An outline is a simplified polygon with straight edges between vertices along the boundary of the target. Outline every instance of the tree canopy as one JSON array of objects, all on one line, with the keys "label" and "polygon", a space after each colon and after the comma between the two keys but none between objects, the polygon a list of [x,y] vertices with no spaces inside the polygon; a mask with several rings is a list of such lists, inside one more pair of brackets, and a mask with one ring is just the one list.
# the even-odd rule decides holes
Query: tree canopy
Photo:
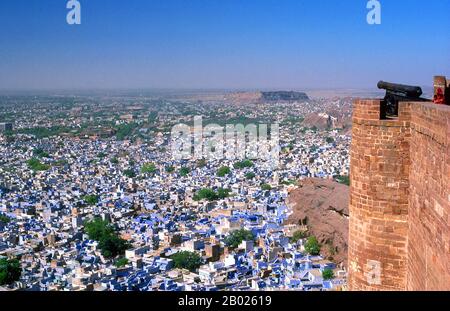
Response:
[{"label": "tree canopy", "polygon": [[117,234],[112,226],[108,222],[103,220],[99,218],[95,218],[95,219],[85,224],[85,231],[88,235],[90,239],[95,240],[99,242],[99,247],[103,255],[107,258],[113,258],[124,253],[127,248],[129,247],[128,242],[120,238]]},{"label": "tree canopy", "polygon": [[123,255],[125,251],[129,248],[128,242],[122,239],[117,235],[115,234],[111,234],[113,235],[109,235],[102,237],[99,241],[99,247],[102,251],[102,255],[106,257],[107,258],[113,258],[119,255]]},{"label": "tree canopy", "polygon": [[146,163],[142,166],[141,171],[141,173],[146,174],[152,174],[156,172],[157,170],[155,164],[151,163]]},{"label": "tree canopy", "polygon": [[27,163],[29,168],[34,171],[45,171],[49,169],[50,167],[51,166],[42,163],[36,158],[31,158]]},{"label": "tree canopy", "polygon": [[134,131],[138,126],[136,123],[130,123],[128,124],[120,124],[116,129],[116,136],[117,140],[121,141],[124,140],[132,135]]},{"label": "tree canopy", "polygon": [[111,163],[114,164],[118,164],[119,163],[119,159],[117,157],[113,157],[111,160]]},{"label": "tree canopy", "polygon": [[0,215],[0,222],[5,223],[3,224],[8,224],[11,220],[8,216],[1,214]]},{"label": "tree canopy", "polygon": [[0,285],[7,285],[19,280],[22,272],[21,266],[19,260],[15,259],[9,260],[5,258],[1,258],[0,261]]},{"label": "tree canopy", "polygon": [[219,168],[217,172],[217,176],[222,177],[224,177],[230,174],[231,172],[230,168],[226,166],[223,166]]},{"label": "tree canopy", "polygon": [[83,197],[83,200],[88,204],[91,206],[96,205],[99,201],[99,197],[96,195],[87,195]]},{"label": "tree canopy", "polygon": [[350,176],[346,175],[338,175],[340,176],[336,176],[337,183],[338,182],[342,184],[346,184],[344,185],[350,186]]},{"label": "tree canopy", "polygon": [[301,230],[297,230],[299,231],[294,232],[293,237],[292,235],[291,242],[293,243],[297,243],[298,241],[307,237],[307,232]]},{"label": "tree canopy", "polygon": [[235,169],[238,169],[249,168],[253,166],[253,162],[252,161],[247,159],[247,160],[240,161],[235,163],[234,166]]},{"label": "tree canopy", "polygon": [[268,191],[272,190],[272,187],[268,184],[263,184],[262,183],[261,188],[263,191]]},{"label": "tree canopy", "polygon": [[37,148],[33,150],[33,155],[37,157],[45,158],[49,158],[50,157],[48,153],[41,148]]},{"label": "tree canopy", "polygon": [[182,167],[179,172],[180,176],[184,177],[188,175],[190,172],[189,168],[185,167]]},{"label": "tree canopy", "polygon": [[175,171],[175,167],[173,166],[167,166],[165,169],[167,173],[173,173]]},{"label": "tree canopy", "polygon": [[214,201],[226,198],[228,197],[231,190],[227,189],[219,188],[216,192],[212,189],[208,188],[203,188],[196,193],[193,198],[196,201],[200,201],[205,199],[209,201]]},{"label": "tree canopy", "polygon": [[320,250],[321,248],[319,243],[316,237],[312,236],[308,238],[304,246],[306,252],[311,255],[318,255],[320,254]]},{"label": "tree canopy", "polygon": [[85,224],[84,228],[90,239],[98,241],[99,240],[103,237],[112,234],[114,234],[115,230],[114,229],[108,222],[97,217],[91,221]]},{"label": "tree canopy", "polygon": [[174,262],[174,264],[175,268],[186,269],[187,269],[192,272],[193,272],[200,267],[203,262],[202,259],[197,253],[193,252],[185,251],[181,251],[171,256],[171,258]]},{"label": "tree canopy", "polygon": [[129,262],[129,260],[127,258],[123,257],[119,259],[116,262],[115,266],[119,268],[126,266]]},{"label": "tree canopy", "polygon": [[252,232],[244,229],[242,229],[231,232],[229,236],[225,238],[225,242],[227,246],[234,248],[237,248],[242,242],[243,241],[254,241],[255,237]]},{"label": "tree canopy", "polygon": [[330,280],[335,278],[334,273],[332,269],[324,269],[322,273],[322,276],[324,280]]},{"label": "tree canopy", "polygon": [[256,176],[256,174],[252,172],[249,172],[245,174],[245,178],[250,180],[251,179],[255,178]]},{"label": "tree canopy", "polygon": [[126,177],[131,178],[137,177],[136,176],[136,172],[132,169],[128,169],[123,172],[123,173]]}]

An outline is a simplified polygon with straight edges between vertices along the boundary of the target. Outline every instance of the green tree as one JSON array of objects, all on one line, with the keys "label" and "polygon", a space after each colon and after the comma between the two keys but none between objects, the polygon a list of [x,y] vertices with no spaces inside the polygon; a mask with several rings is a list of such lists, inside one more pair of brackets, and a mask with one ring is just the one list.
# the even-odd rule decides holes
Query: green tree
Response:
[{"label": "green tree", "polygon": [[196,193],[193,198],[196,201],[200,201],[204,199],[208,200],[209,201],[214,201],[218,199],[217,193],[213,190],[208,188],[203,188]]},{"label": "green tree", "polygon": [[113,227],[106,221],[98,217],[96,217],[91,221],[86,223],[84,227],[85,232],[88,234],[89,239],[98,241],[102,239],[103,237],[114,234],[115,231]]},{"label": "green tree", "polygon": [[141,173],[144,174],[154,174],[157,170],[155,164],[151,163],[146,163],[142,166],[141,171]]},{"label": "green tree", "polygon": [[188,175],[190,172],[189,168],[185,167],[182,167],[179,172],[180,176],[184,177]]},{"label": "green tree", "polygon": [[128,124],[123,124],[119,125],[116,129],[116,139],[120,141],[125,139],[132,135],[134,131],[137,127],[138,125],[135,123],[132,123]]},{"label": "green tree", "polygon": [[9,260],[5,258],[1,258],[0,261],[0,285],[7,285],[19,280],[22,272],[21,266],[19,260],[15,259]]},{"label": "green tree", "polygon": [[318,255],[320,254],[320,250],[321,248],[319,243],[316,237],[312,236],[308,238],[304,246],[306,252],[311,255]]},{"label": "green tree", "polygon": [[115,234],[111,234],[103,237],[99,240],[99,247],[101,250],[103,256],[107,258],[113,258],[119,255],[122,255],[127,250],[129,246],[127,242]]},{"label": "green tree", "polygon": [[37,171],[45,171],[49,169],[50,167],[51,166],[41,163],[37,158],[33,158],[28,161],[27,160],[28,167],[32,170],[36,172]]},{"label": "green tree", "polygon": [[113,157],[111,160],[111,163],[117,165],[119,163],[119,159],[117,157]]},{"label": "green tree", "polygon": [[268,191],[272,190],[272,187],[268,184],[263,184],[262,183],[261,188],[263,191]]},{"label": "green tree", "polygon": [[293,243],[297,243],[298,241],[307,237],[307,232],[301,230],[297,230],[299,231],[294,232],[293,237],[292,235],[291,242]]},{"label": "green tree", "polygon": [[231,172],[230,168],[225,166],[221,166],[217,172],[217,176],[222,177],[224,177],[230,174]]},{"label": "green tree", "polygon": [[335,142],[334,138],[330,137],[327,137],[326,140],[327,143],[330,144],[334,143]]},{"label": "green tree", "polygon": [[33,155],[37,157],[44,158],[48,158],[50,157],[48,153],[43,150],[42,148],[37,148],[33,150]]},{"label": "green tree", "polygon": [[129,262],[129,260],[127,258],[123,257],[119,259],[116,262],[115,266],[118,268],[120,268],[126,266]]},{"label": "green tree", "polygon": [[99,201],[99,197],[96,195],[85,195],[83,198],[84,201],[91,206],[96,205]]},{"label": "green tree", "polygon": [[158,112],[154,111],[153,111],[149,113],[148,119],[148,123],[152,124],[155,123],[158,117]]},{"label": "green tree", "polygon": [[219,188],[217,191],[217,197],[220,199],[224,199],[228,197],[229,197],[229,195],[231,191],[230,189]]},{"label": "green tree", "polygon": [[334,273],[332,269],[324,269],[322,273],[322,276],[324,280],[330,280],[335,278]]},{"label": "green tree", "polygon": [[295,185],[298,183],[294,180],[293,180],[287,179],[289,180],[283,180],[281,183],[281,184],[289,186],[290,185]]},{"label": "green tree", "polygon": [[169,172],[169,174],[174,172],[175,171],[175,167],[173,166],[167,166],[165,169],[168,174]]},{"label": "green tree", "polygon": [[231,191],[230,189],[226,189],[220,188],[216,191],[213,190],[209,188],[204,188],[200,190],[192,197],[196,201],[200,201],[205,199],[209,201],[215,201],[221,199],[228,198]]},{"label": "green tree", "polygon": [[346,184],[344,185],[350,186],[350,176],[346,175],[340,176],[342,175],[337,175],[339,176],[336,176],[337,183],[338,182],[342,184]]},{"label": "green tree", "polygon": [[245,178],[249,180],[250,180],[256,177],[255,173],[251,172],[249,172],[245,174]]},{"label": "green tree", "polygon": [[8,216],[1,214],[0,215],[0,222],[6,224],[8,224],[11,220]]},{"label": "green tree", "polygon": [[88,235],[90,239],[95,240],[99,242],[99,247],[101,251],[103,256],[107,258],[113,258],[124,253],[129,247],[128,242],[120,238],[117,234],[112,226],[108,222],[103,220],[99,218],[95,218],[95,219],[89,222],[85,226],[85,231]]},{"label": "green tree", "polygon": [[123,172],[123,173],[126,177],[131,178],[137,177],[136,176],[136,174],[134,170],[132,169],[128,169]]},{"label": "green tree", "polygon": [[202,264],[203,263],[202,259],[197,253],[193,252],[186,251],[182,251],[170,256],[173,261],[176,268],[184,269],[188,269],[189,271],[193,272],[199,268]]},{"label": "green tree", "polygon": [[235,248],[237,248],[242,242],[243,241],[254,241],[255,237],[252,232],[244,229],[239,229],[241,230],[236,230],[231,232],[229,236],[225,238],[225,244],[230,247]]},{"label": "green tree", "polygon": [[240,161],[235,163],[234,166],[235,169],[238,169],[249,168],[253,166],[253,162],[252,161],[247,159],[247,160]]},{"label": "green tree", "polygon": [[102,152],[99,152],[97,155],[98,158],[102,159],[106,157],[106,153]]}]

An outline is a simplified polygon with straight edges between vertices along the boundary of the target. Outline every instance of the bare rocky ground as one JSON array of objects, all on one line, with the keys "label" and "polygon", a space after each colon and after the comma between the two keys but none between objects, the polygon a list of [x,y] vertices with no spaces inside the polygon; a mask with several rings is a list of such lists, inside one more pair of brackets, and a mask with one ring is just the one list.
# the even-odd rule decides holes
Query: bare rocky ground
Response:
[{"label": "bare rocky ground", "polygon": [[289,218],[287,222],[290,224],[297,224],[306,226],[310,235],[316,236],[322,246],[321,253],[336,263],[342,263],[346,265],[347,261],[348,237],[348,221],[349,187],[331,180],[312,178],[299,181],[298,188],[293,190],[290,194],[288,201],[289,206],[293,209],[293,213]]}]

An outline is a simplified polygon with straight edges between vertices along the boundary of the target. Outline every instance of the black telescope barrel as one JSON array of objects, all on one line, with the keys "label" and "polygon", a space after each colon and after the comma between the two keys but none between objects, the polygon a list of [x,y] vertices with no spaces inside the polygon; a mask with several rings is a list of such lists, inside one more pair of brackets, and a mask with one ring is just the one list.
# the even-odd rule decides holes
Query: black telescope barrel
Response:
[{"label": "black telescope barrel", "polygon": [[405,96],[409,97],[418,98],[423,94],[421,87],[416,86],[412,86],[399,84],[391,83],[383,81],[379,81],[377,85],[379,89],[382,89],[393,92],[399,92],[405,94]]}]

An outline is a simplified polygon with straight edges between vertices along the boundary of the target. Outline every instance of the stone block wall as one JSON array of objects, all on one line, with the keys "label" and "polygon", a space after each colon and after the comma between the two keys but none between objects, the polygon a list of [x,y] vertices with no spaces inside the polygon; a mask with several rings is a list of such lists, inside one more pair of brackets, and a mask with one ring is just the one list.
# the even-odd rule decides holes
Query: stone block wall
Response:
[{"label": "stone block wall", "polygon": [[450,236],[449,231],[450,209],[450,162],[449,158],[450,124],[450,107],[428,103],[401,103],[399,109],[399,118],[381,121],[380,100],[358,100],[354,102],[351,156],[351,182],[349,238],[349,289],[354,290],[407,290],[448,289],[450,285]]},{"label": "stone block wall", "polygon": [[409,183],[408,175],[410,164],[409,149],[410,137],[409,122],[400,118],[396,120],[380,120],[380,100],[362,100],[354,102],[351,155],[351,180],[349,238],[349,287],[353,290],[398,290],[406,287],[406,270],[407,236],[408,225],[407,221],[408,209]]},{"label": "stone block wall", "polygon": [[426,104],[414,104],[411,117],[411,143],[410,154],[411,160],[410,179],[410,191],[408,243],[408,257],[407,290],[450,290],[450,141],[450,106]]}]

